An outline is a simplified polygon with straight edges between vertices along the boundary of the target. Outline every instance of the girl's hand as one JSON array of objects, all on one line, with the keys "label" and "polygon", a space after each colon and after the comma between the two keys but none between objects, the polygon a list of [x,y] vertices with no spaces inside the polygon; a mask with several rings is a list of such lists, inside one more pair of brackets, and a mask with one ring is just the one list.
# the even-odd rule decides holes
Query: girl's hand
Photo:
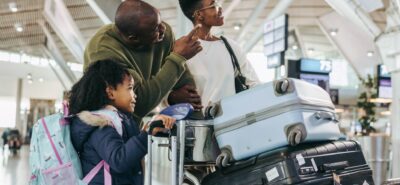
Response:
[{"label": "girl's hand", "polygon": [[171,129],[176,121],[176,119],[172,117],[166,115],[158,114],[160,115],[155,115],[154,119],[153,120],[153,121],[160,120],[162,121],[165,128],[170,129]]},{"label": "girl's hand", "polygon": [[151,121],[145,124],[142,129],[143,130],[147,132],[148,132],[150,124],[155,121],[159,121],[160,120],[164,126],[164,128],[158,127],[156,127],[152,129],[152,133],[150,133],[148,134],[155,135],[160,132],[167,133],[168,133],[168,130],[171,129],[176,121],[176,119],[172,117],[164,115],[155,115],[151,120]]}]

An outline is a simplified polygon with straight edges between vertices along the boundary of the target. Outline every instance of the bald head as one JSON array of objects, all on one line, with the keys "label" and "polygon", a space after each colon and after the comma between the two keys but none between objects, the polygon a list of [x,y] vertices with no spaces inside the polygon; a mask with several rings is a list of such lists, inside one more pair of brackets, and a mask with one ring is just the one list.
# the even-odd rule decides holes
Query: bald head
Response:
[{"label": "bald head", "polygon": [[128,35],[136,33],[141,31],[145,27],[150,23],[148,22],[156,21],[159,13],[158,10],[149,4],[140,0],[127,0],[122,2],[118,8],[116,13],[115,20],[115,24],[121,33]]}]

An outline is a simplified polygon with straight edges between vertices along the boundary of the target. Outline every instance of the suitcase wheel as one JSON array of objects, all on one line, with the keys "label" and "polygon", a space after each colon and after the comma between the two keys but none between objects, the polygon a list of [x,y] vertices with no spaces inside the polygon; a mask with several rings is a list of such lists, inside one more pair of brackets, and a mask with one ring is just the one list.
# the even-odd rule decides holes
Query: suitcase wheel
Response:
[{"label": "suitcase wheel", "polygon": [[231,152],[225,149],[222,149],[221,152],[221,154],[219,154],[216,160],[216,166],[219,168],[227,167],[231,164],[228,163],[231,161],[232,157],[232,156]]}]

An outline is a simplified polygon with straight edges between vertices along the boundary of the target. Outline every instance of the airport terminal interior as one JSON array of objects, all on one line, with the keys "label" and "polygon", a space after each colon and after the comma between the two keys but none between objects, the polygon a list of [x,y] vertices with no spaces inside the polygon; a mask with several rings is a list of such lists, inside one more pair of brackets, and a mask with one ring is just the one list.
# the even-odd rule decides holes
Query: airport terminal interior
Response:
[{"label": "airport terminal interior", "polygon": [[[191,184],[222,185],[275,184],[356,184],[365,185],[400,184],[400,0],[199,0],[210,4],[197,9],[193,17],[209,11],[217,11],[224,21],[223,25],[212,27],[211,34],[225,37],[239,48],[260,82],[246,90],[210,103],[218,103],[206,113],[219,109],[206,120],[196,120],[184,119],[176,122],[176,135],[171,130],[165,137],[149,136],[146,140],[149,154],[145,157],[143,183],[148,185]],[[0,0],[0,133],[2,137],[0,145],[0,185],[50,184],[62,184],[48,182],[43,174],[34,176],[31,169],[40,167],[33,165],[31,152],[44,146],[32,147],[32,135],[37,134],[35,125],[42,117],[65,112],[63,102],[67,102],[70,89],[83,76],[85,51],[88,42],[103,25],[114,24],[116,9],[127,0]],[[187,36],[193,29],[193,23],[183,14],[179,0],[142,0],[159,10],[163,24],[170,25],[176,39]],[[165,108],[160,105],[142,119],[148,120]],[[202,41],[203,52],[210,48]],[[224,89],[226,84],[220,83],[219,88]],[[223,159],[229,158],[228,164],[224,164]],[[235,62],[230,56],[227,61]],[[208,81],[204,78],[201,85]]]}]

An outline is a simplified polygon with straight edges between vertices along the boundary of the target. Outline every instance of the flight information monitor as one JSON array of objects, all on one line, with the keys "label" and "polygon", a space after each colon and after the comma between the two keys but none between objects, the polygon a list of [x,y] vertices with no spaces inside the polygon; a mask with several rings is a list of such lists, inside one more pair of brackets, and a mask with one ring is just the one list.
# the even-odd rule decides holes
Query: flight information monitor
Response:
[{"label": "flight information monitor", "polygon": [[301,73],[300,75],[300,79],[316,85],[320,86],[320,87],[328,92],[329,92],[329,75],[317,74],[313,74]]},{"label": "flight information monitor", "polygon": [[385,66],[386,65],[378,65],[378,97],[381,98],[385,98],[389,99],[392,98],[392,91],[391,80],[391,76],[388,72]]}]

